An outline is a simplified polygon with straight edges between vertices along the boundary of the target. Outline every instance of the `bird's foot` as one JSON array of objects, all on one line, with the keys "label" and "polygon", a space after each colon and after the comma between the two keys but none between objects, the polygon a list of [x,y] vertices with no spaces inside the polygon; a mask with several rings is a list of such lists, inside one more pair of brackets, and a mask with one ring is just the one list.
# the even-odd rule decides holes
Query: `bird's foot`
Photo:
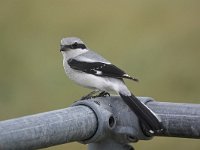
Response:
[{"label": "bird's foot", "polygon": [[102,97],[110,96],[110,93],[109,93],[105,91],[102,92],[97,96]]},{"label": "bird's foot", "polygon": [[[87,95],[82,97],[80,100],[84,100],[93,98],[102,97],[110,96],[110,93],[109,93],[105,91],[101,91],[103,92],[97,91],[93,91]],[[100,92],[99,94],[98,95],[94,95],[97,93]]]},{"label": "bird's foot", "polygon": [[103,91],[97,95],[92,97],[92,98],[103,97],[110,96],[110,93],[106,92],[107,91]]},{"label": "bird's foot", "polygon": [[98,92],[99,91],[93,91],[91,92],[85,96],[84,96],[79,100],[84,100],[93,98],[95,96],[92,96]]}]

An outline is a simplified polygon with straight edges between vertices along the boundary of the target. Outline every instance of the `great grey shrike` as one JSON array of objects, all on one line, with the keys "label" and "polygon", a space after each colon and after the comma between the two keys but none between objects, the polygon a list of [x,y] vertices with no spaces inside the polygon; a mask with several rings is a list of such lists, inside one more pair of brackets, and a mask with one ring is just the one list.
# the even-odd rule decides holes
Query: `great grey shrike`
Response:
[{"label": "great grey shrike", "polygon": [[[163,130],[162,122],[158,116],[144,104],[140,101],[132,94],[124,83],[123,79],[129,79],[135,81],[139,80],[134,77],[132,77],[126,73],[98,54],[90,50],[83,42],[83,41],[78,38],[74,37],[70,37],[61,39],[61,46],[60,50],[63,56],[63,63],[64,69],[68,77],[75,82],[80,85],[97,91],[101,91],[100,96],[105,96],[108,92],[113,91],[119,94],[124,101],[137,116],[147,132],[150,134],[154,134],[162,132]],[[90,94],[83,98],[84,99],[91,98],[89,97],[96,92],[91,92]]]}]

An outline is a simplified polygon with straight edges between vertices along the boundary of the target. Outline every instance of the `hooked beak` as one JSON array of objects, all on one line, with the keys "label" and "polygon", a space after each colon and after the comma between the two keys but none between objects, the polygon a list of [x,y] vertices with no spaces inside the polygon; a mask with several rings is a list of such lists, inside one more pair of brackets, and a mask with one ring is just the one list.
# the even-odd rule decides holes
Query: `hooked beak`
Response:
[{"label": "hooked beak", "polygon": [[60,45],[60,53],[62,51],[66,51],[66,49],[64,45]]}]

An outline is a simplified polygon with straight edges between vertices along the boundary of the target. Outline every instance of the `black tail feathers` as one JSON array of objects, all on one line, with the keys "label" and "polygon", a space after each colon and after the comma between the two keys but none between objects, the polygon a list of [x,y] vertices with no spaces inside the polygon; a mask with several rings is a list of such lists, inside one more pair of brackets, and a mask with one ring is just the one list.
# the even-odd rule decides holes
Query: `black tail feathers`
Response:
[{"label": "black tail feathers", "polygon": [[142,124],[143,130],[148,134],[153,135],[151,134],[156,134],[160,133],[164,131],[164,128],[160,119],[144,104],[139,100],[132,94],[131,96],[126,96],[122,94],[120,94],[121,97],[124,101],[130,108],[138,117],[140,121]]}]

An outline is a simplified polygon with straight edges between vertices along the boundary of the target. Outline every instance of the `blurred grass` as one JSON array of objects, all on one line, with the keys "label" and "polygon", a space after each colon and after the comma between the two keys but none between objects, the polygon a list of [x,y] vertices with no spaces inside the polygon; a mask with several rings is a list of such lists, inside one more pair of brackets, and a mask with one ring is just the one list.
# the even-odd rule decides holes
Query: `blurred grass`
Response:
[{"label": "blurred grass", "polygon": [[[187,0],[180,1],[176,0],[172,1],[147,0],[137,1],[126,0],[122,1],[107,1],[87,0],[83,1],[45,0],[41,1],[37,0],[33,1],[20,0],[2,1],[0,3],[0,107],[0,119],[2,120],[61,108],[69,106],[73,102],[90,91],[80,87],[67,79],[64,73],[62,65],[62,57],[59,51],[59,42],[62,37],[73,36],[80,37],[88,46],[104,56],[114,63],[125,70],[130,74],[136,76],[140,79],[140,83],[136,84],[129,81],[126,82],[130,88],[136,95],[149,96],[161,101],[199,103],[200,79],[199,59],[200,57],[200,21],[199,17],[200,11],[200,2],[196,0],[187,1]],[[165,150],[174,149],[182,149],[199,150],[200,146],[199,141],[195,140],[172,138],[155,138],[154,140],[148,141],[141,141],[134,145],[138,149],[161,149]],[[74,143],[48,148],[57,150],[68,149],[87,149],[84,145]]]}]

